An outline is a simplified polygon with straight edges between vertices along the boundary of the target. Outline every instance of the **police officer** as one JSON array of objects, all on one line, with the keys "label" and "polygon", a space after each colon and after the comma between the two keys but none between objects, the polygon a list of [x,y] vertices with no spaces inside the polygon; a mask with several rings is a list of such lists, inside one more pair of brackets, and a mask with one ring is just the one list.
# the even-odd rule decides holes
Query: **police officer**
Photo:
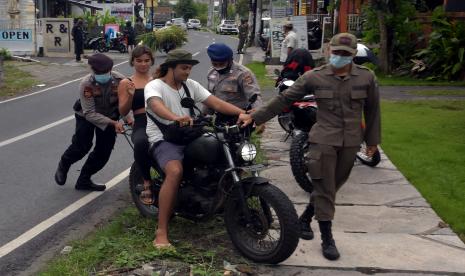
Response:
[{"label": "police officer", "polygon": [[121,74],[111,70],[113,66],[113,60],[103,54],[95,54],[89,57],[88,62],[92,70],[92,73],[84,77],[80,84],[79,93],[80,98],[74,106],[76,123],[75,133],[72,138],[72,142],[62,156],[55,174],[55,180],[58,185],[64,185],[66,181],[68,171],[71,165],[84,157],[90,150],[92,146],[92,142],[95,132],[96,142],[94,149],[89,155],[81,170],[80,175],[75,186],[76,190],[88,190],[103,191],[107,187],[95,183],[91,180],[91,176],[103,168],[109,158],[115,143],[116,136],[116,132],[121,133],[124,131],[123,125],[118,121],[119,117],[118,106],[118,95],[117,91],[119,82],[125,77]]},{"label": "police officer", "polygon": [[[297,80],[295,84],[283,93],[275,97],[264,107],[251,114],[240,114],[239,121],[247,125],[254,120],[258,124],[265,122],[275,116],[285,107],[307,94],[314,94],[318,105],[317,122],[312,128],[309,135],[310,146],[308,163],[309,171],[314,187],[308,207],[300,218],[303,239],[313,239],[313,233],[310,227],[311,218],[315,216],[318,221],[321,234],[323,256],[330,260],[335,260],[340,257],[331,231],[335,210],[335,194],[348,178],[361,143],[364,140],[368,146],[367,154],[371,156],[377,151],[377,146],[380,142],[380,115],[378,85],[374,74],[368,69],[362,66],[355,65],[352,61],[357,51],[356,37],[347,33],[341,33],[334,36],[330,42],[330,49],[331,55],[328,64],[307,72]],[[365,120],[366,128],[362,130],[362,116]]]},{"label": "police officer", "polygon": [[239,27],[239,41],[237,51],[238,54],[243,54],[243,53],[245,42],[247,38],[248,32],[248,24],[246,20],[242,19],[241,21],[241,25]]},{"label": "police officer", "polygon": [[[228,46],[222,43],[215,43],[210,45],[207,49],[208,56],[210,57],[213,68],[209,71],[207,76],[208,80],[208,90],[214,95],[221,99],[242,109],[247,108],[249,98],[255,94],[259,96],[252,107],[255,108],[263,104],[260,94],[260,88],[257,82],[256,78],[250,70],[244,66],[234,62],[232,49]],[[226,122],[230,119],[220,114],[218,114],[217,120]]]}]

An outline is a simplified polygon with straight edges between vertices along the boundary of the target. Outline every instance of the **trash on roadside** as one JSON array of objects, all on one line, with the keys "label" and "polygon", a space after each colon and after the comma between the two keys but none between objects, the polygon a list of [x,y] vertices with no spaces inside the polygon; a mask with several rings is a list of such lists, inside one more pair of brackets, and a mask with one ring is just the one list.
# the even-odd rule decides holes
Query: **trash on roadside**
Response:
[{"label": "trash on roadside", "polygon": [[69,254],[72,250],[72,246],[65,246],[60,253],[63,255]]}]

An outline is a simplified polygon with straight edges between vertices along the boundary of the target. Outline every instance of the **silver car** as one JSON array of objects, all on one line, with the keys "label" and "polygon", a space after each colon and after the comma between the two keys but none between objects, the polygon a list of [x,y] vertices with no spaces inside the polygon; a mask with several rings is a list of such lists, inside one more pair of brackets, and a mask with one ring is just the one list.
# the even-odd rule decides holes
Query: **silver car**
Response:
[{"label": "silver car", "polygon": [[199,30],[201,28],[201,24],[200,20],[196,19],[189,19],[187,23],[187,28],[190,29],[194,29]]},{"label": "silver car", "polygon": [[180,27],[182,30],[187,31],[187,26],[183,18],[173,18],[172,20],[171,18],[172,25],[174,25]]},{"label": "silver car", "polygon": [[216,29],[216,33],[222,34],[225,33],[229,33],[238,34],[239,32],[238,28],[234,20],[222,20],[220,24],[221,25],[218,25]]}]

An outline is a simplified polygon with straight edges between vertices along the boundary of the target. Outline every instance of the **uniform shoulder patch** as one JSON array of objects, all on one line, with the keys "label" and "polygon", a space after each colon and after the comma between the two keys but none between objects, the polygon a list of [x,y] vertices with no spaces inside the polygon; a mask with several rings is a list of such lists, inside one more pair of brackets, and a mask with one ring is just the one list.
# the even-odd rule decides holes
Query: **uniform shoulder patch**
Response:
[{"label": "uniform shoulder patch", "polygon": [[245,73],[244,74],[243,79],[245,84],[250,85],[254,83],[253,77],[252,77],[251,73],[247,72]]},{"label": "uniform shoulder patch", "polygon": [[90,86],[85,86],[83,92],[84,97],[88,99],[92,98],[93,96],[93,88]]}]

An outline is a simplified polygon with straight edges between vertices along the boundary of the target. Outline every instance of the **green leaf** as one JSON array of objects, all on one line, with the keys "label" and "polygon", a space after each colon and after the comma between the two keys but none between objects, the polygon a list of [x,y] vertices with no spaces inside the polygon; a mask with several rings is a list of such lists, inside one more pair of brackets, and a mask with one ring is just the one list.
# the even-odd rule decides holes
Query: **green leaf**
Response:
[{"label": "green leaf", "polygon": [[452,74],[455,74],[462,69],[462,63],[458,63],[456,64],[455,64],[452,70]]},{"label": "green leaf", "polygon": [[463,61],[465,51],[465,47],[464,49],[463,47],[459,49],[458,54],[459,60],[461,64]]}]

